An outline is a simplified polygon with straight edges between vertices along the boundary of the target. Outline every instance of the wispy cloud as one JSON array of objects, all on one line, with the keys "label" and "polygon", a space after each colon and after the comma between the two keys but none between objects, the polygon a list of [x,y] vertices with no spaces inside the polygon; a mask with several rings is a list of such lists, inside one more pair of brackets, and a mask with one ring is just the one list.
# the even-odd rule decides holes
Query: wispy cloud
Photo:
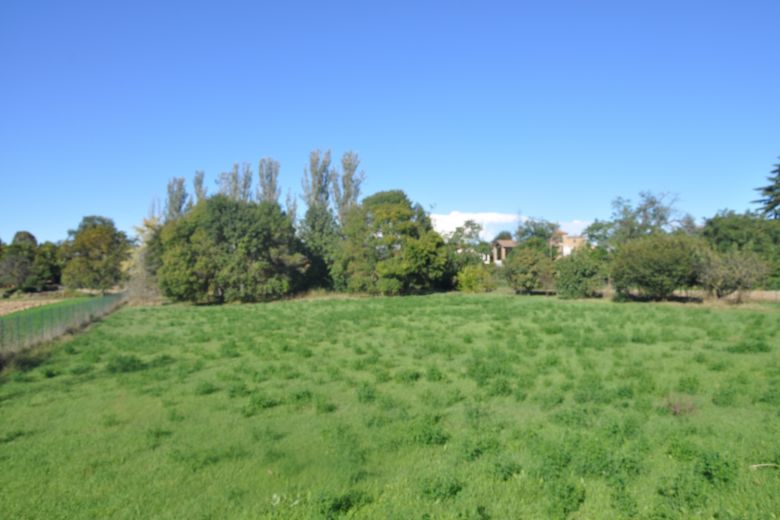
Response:
[{"label": "wispy cloud", "polygon": [[[451,233],[458,227],[463,225],[468,220],[472,220],[480,224],[483,229],[481,236],[484,240],[490,240],[502,230],[508,230],[514,232],[520,221],[525,221],[528,217],[510,213],[488,212],[467,212],[453,211],[446,214],[438,214],[434,213],[430,215],[435,229],[440,233],[444,235]],[[591,221],[579,220],[559,222],[563,231],[572,235],[578,235],[589,225]]]}]

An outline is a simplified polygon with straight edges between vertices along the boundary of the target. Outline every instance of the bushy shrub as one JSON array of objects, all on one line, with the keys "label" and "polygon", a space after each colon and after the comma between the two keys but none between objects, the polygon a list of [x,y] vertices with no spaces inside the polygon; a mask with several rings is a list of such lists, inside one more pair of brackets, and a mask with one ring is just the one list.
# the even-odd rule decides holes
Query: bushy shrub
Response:
[{"label": "bushy shrub", "polygon": [[493,275],[490,268],[483,264],[472,264],[464,267],[456,276],[456,286],[459,291],[472,293],[489,292],[495,289],[496,285]]},{"label": "bushy shrub", "polygon": [[658,234],[640,238],[627,242],[616,253],[612,263],[612,280],[618,298],[627,298],[633,290],[637,290],[642,296],[657,300],[668,299],[677,289],[696,285],[700,262],[701,245],[696,239],[683,235],[668,235]]},{"label": "bushy shrub", "polygon": [[551,290],[554,274],[552,260],[539,250],[528,247],[519,247],[512,251],[504,264],[504,272],[510,286],[518,293],[529,293],[536,290]]},{"label": "bushy shrub", "polygon": [[596,250],[582,249],[574,251],[571,255],[561,258],[555,262],[555,289],[560,298],[582,298],[595,296],[605,282],[606,264],[602,254]]}]

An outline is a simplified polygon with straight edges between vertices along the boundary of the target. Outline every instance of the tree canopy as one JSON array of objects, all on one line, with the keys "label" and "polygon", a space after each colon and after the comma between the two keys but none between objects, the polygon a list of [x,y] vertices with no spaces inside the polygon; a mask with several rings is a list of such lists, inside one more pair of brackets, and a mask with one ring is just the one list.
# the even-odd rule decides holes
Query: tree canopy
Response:
[{"label": "tree canopy", "polygon": [[761,213],[766,217],[772,219],[780,219],[780,164],[776,164],[770,175],[767,179],[770,183],[765,186],[756,189],[762,197],[753,202],[761,205]]},{"label": "tree canopy", "polygon": [[99,290],[104,292],[120,283],[126,277],[121,265],[130,257],[131,242],[124,232],[117,230],[112,220],[102,216],[88,216],[83,218],[77,229],[69,231],[69,238],[63,245],[63,257],[67,260],[62,273],[62,281],[67,287]]}]

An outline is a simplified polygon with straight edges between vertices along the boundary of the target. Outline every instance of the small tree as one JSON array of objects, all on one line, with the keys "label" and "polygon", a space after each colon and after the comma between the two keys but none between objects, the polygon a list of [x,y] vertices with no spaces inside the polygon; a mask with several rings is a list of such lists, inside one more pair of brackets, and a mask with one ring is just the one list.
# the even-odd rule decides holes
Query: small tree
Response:
[{"label": "small tree", "polygon": [[612,263],[612,282],[619,298],[629,297],[632,290],[637,290],[642,296],[657,300],[668,299],[678,288],[693,286],[697,282],[701,244],[696,240],[686,235],[678,234],[671,235],[657,234],[636,239],[623,244],[616,253]]},{"label": "small tree", "polygon": [[554,276],[553,263],[546,254],[533,247],[518,247],[512,251],[503,266],[504,272],[510,285],[517,293],[526,294],[540,289],[549,290],[552,286]]},{"label": "small tree", "polygon": [[117,230],[112,220],[104,217],[90,216],[83,218],[78,228],[69,232],[69,238],[62,247],[65,264],[62,275],[63,282],[67,287],[94,289],[104,292],[120,283],[126,277],[121,265],[130,257],[131,242],[124,232]]},{"label": "small tree", "polygon": [[718,299],[738,291],[738,302],[742,299],[742,291],[753,289],[763,281],[769,273],[769,266],[756,253],[733,251],[722,253],[708,251],[704,258],[700,274],[700,280],[703,287]]},{"label": "small tree", "polygon": [[558,296],[562,298],[583,298],[595,296],[606,283],[606,263],[603,251],[599,250],[580,249],[573,251],[570,255],[558,259],[555,263],[555,286]]}]

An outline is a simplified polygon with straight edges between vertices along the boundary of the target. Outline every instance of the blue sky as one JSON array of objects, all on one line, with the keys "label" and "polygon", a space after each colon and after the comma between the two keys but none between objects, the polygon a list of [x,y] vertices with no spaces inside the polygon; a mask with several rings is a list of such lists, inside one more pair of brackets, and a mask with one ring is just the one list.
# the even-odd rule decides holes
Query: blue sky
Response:
[{"label": "blue sky", "polygon": [[780,154],[780,42],[777,38],[780,1],[735,1],[342,2],[49,2],[6,0],[0,4],[0,238],[7,242],[19,228],[29,230],[42,240],[62,240],[85,214],[105,215],[129,232],[146,215],[152,200],[163,197],[167,179],[205,169],[209,185],[235,162],[252,162],[269,155],[280,161],[282,186],[298,192],[310,149],[357,150],[367,175],[363,193],[400,187],[434,214],[489,212],[540,217],[567,223],[609,217],[611,200],[618,196],[635,197],[640,190],[675,193],[681,209],[703,218],[722,208],[747,209]]}]

